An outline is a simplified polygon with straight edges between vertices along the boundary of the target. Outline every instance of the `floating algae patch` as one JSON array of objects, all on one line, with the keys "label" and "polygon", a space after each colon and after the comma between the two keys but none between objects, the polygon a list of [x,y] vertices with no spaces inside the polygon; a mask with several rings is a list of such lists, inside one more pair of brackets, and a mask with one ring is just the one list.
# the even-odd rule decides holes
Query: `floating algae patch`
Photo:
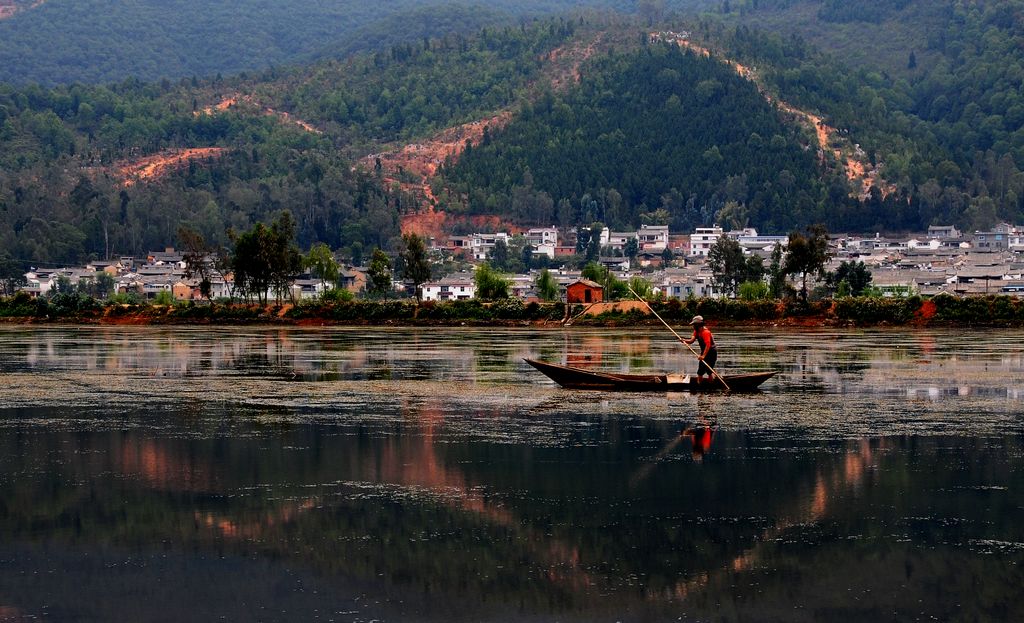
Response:
[{"label": "floating algae patch", "polygon": [[601,439],[578,434],[586,426],[600,426],[611,419],[658,422],[670,426],[711,423],[725,430],[758,430],[780,440],[796,434],[822,439],[848,439],[866,435],[949,434],[969,423],[974,431],[997,433],[1012,431],[1024,423],[1024,356],[1020,331],[992,331],[992,339],[980,343],[954,331],[727,330],[718,332],[722,353],[719,366],[724,372],[771,369],[781,372],[754,395],[627,394],[562,390],[521,361],[530,357],[614,372],[692,371],[693,362],[670,336],[651,331],[600,329],[327,329],[144,327],[0,327],[0,409],[47,406],[59,417],[82,409],[106,409],[111,421],[148,422],[153,412],[177,410],[191,418],[252,417],[261,422],[338,424],[403,422],[408,428],[430,428],[437,434],[541,443],[601,443]]}]

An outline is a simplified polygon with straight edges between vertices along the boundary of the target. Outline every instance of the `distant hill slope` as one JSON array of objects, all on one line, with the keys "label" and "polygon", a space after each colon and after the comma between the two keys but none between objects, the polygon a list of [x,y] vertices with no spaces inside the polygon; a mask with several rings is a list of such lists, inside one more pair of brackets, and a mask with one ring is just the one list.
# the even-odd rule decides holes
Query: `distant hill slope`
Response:
[{"label": "distant hill slope", "polygon": [[399,234],[398,216],[416,203],[377,172],[358,170],[353,161],[389,141],[419,139],[437,131],[512,105],[536,80],[549,52],[573,38],[577,22],[557,21],[491,31],[472,37],[455,36],[399,46],[380,54],[325,62],[302,69],[269,70],[256,77],[157,83],[128,81],[108,87],[78,85],[48,89],[0,85],[0,253],[23,263],[71,262],[112,253],[136,253],[174,243],[179,225],[193,227],[213,242],[227,243],[226,229],[242,230],[285,209],[294,213],[300,245],[322,240],[335,248],[386,246]]},{"label": "distant hill slope", "polygon": [[469,212],[497,211],[533,222],[561,220],[566,225],[597,220],[615,228],[633,228],[644,222],[662,222],[684,230],[720,219],[739,226],[752,225],[777,231],[827,218],[824,208],[828,192],[812,141],[796,124],[787,124],[751,83],[722,62],[685,51],[673,44],[654,44],[637,52],[598,59],[588,67],[579,86],[562,96],[552,95],[527,108],[503,130],[463,154],[458,162],[445,168],[444,177],[460,195],[467,197]]},{"label": "distant hill slope", "polygon": [[[48,0],[44,1],[0,0],[0,29],[0,82],[53,84],[82,83],[107,83],[131,77],[148,81],[180,77],[225,75],[361,51],[380,49],[401,42],[456,33],[470,34],[487,25],[514,23],[517,18],[591,8],[633,12],[639,4],[633,0],[401,0],[374,2],[363,0],[176,0]],[[640,0],[639,5],[656,7],[660,16],[666,7],[703,6],[705,0]]]},{"label": "distant hill slope", "polygon": [[733,3],[733,12],[719,16],[729,24],[742,24],[749,27],[799,37],[850,66],[887,72],[895,76],[907,77],[913,74],[907,67],[912,51],[919,67],[927,67],[938,61],[940,54],[932,49],[935,42],[944,37],[954,13],[952,0],[891,0],[880,2],[869,0],[741,0]]},{"label": "distant hill slope", "polygon": [[[349,0],[325,3],[318,0],[239,0],[233,3],[210,0],[139,0],[112,3],[106,0],[52,0],[34,10],[24,11],[0,23],[0,81],[20,83],[35,81],[45,84],[110,82],[132,77],[144,80],[233,73],[288,63],[321,49],[327,42],[341,41],[381,20],[427,4],[432,0],[392,0],[383,4]],[[481,25],[468,19],[464,26],[471,31]],[[415,35],[415,23],[409,23],[405,29]],[[483,17],[494,13],[483,11]]]},{"label": "distant hill slope", "polygon": [[[860,146],[904,199],[885,209],[878,200],[869,202],[862,228],[911,229],[939,221],[970,227],[989,227],[997,220],[1024,221],[1024,51],[1019,34],[1024,30],[1024,3],[1020,0],[988,0],[966,3],[949,0],[901,0],[886,4],[851,2],[862,11],[845,10],[835,1],[758,0],[726,15],[717,13],[702,24],[699,35],[729,55],[761,68],[765,83],[787,101],[818,114]],[[820,42],[824,51],[807,42]],[[767,33],[775,28],[782,36]]]},{"label": "distant hill slope", "polygon": [[[73,261],[114,252],[136,253],[173,242],[178,224],[186,224],[223,243],[227,227],[242,229],[287,208],[295,214],[301,245],[317,241],[350,248],[393,244],[401,217],[418,207],[417,197],[439,198],[443,209],[465,215],[492,214],[525,223],[602,221],[615,228],[670,221],[677,229],[715,222],[781,231],[819,221],[850,231],[916,230],[938,221],[985,228],[998,219],[1024,219],[1024,56],[1017,41],[1019,0],[955,6],[942,35],[928,40],[939,60],[902,78],[864,67],[853,69],[798,37],[776,35],[715,17],[673,22],[674,40],[710,50],[710,59],[686,54],[677,45],[651,44],[648,24],[616,17],[531,20],[466,36],[457,32],[407,40],[371,53],[296,67],[278,67],[218,78],[147,82],[132,79],[106,86],[76,84],[51,88],[0,84],[0,251],[26,262]],[[805,121],[819,115],[860,159],[878,166],[885,178],[862,203],[853,197],[845,175]],[[481,142],[445,164],[441,180],[433,177],[445,154],[459,154],[465,137]],[[10,19],[10,24],[61,1],[54,0]],[[740,60],[750,83],[723,59]],[[480,121],[497,120],[485,134]]]}]

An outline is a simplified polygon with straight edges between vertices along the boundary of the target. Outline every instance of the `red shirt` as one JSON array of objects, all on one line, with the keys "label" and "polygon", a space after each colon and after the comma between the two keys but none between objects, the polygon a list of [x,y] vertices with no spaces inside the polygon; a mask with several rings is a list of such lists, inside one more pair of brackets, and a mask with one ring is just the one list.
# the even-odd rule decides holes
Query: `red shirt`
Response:
[{"label": "red shirt", "polygon": [[708,351],[708,344],[711,348],[715,348],[715,342],[712,334],[706,326],[699,327],[699,329],[695,327],[694,332],[694,338],[700,346],[700,354],[703,355]]}]

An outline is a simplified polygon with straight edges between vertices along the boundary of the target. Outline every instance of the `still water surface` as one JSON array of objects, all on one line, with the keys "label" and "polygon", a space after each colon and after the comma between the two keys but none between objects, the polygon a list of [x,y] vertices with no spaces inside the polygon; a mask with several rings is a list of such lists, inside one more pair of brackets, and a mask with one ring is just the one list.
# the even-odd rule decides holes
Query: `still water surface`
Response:
[{"label": "still water surface", "polygon": [[603,621],[720,620],[1023,620],[1024,612],[1024,336],[1023,332],[720,330],[721,371],[779,369],[759,394],[703,396],[596,393],[562,390],[521,361],[524,356],[609,370],[644,372],[696,367],[672,340],[653,329],[608,330],[0,327],[0,619],[74,620]]}]

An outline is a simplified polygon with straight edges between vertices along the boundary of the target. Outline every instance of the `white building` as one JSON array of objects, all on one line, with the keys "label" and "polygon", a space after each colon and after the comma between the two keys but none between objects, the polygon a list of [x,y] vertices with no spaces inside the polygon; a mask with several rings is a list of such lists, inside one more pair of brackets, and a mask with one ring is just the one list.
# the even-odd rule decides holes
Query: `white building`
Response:
[{"label": "white building", "polygon": [[422,300],[427,301],[469,300],[475,297],[475,281],[472,275],[466,274],[456,274],[444,278],[438,281],[421,284]]},{"label": "white building", "polygon": [[662,251],[668,246],[669,240],[669,227],[660,225],[654,226],[643,225],[637,232],[638,245],[640,251]]},{"label": "white building", "polygon": [[691,236],[690,253],[690,257],[707,257],[710,248],[717,242],[719,237],[723,235],[723,228],[716,226],[711,227],[698,227]]},{"label": "white building", "polygon": [[666,270],[659,279],[652,280],[653,289],[663,294],[668,298],[684,299],[691,296],[699,298],[706,297],[718,297],[724,294],[715,284],[713,275],[709,272],[704,270],[697,271],[687,270]]},{"label": "white building", "polygon": [[601,232],[601,246],[609,248],[613,250],[623,251],[629,240],[638,238],[638,232],[613,232],[606,229]]},{"label": "white building", "polygon": [[554,227],[546,228],[533,228],[527,231],[525,236],[527,243],[533,248],[534,253],[546,255],[553,260],[555,255],[555,250],[558,245],[558,230]]},{"label": "white building", "polygon": [[927,236],[929,238],[961,238],[961,233],[952,225],[933,225],[928,227]]},{"label": "white building", "polygon": [[509,234],[504,232],[497,233],[473,234],[470,244],[474,260],[481,261],[488,259],[491,255],[495,244],[500,240],[508,245],[510,238]]},{"label": "white building", "polygon": [[760,236],[754,227],[748,227],[740,232],[729,232],[729,236],[736,239],[740,247],[743,251],[743,255],[750,255],[753,253],[769,254],[775,249],[775,245],[782,245],[783,250],[790,242],[790,237],[786,236]]}]

